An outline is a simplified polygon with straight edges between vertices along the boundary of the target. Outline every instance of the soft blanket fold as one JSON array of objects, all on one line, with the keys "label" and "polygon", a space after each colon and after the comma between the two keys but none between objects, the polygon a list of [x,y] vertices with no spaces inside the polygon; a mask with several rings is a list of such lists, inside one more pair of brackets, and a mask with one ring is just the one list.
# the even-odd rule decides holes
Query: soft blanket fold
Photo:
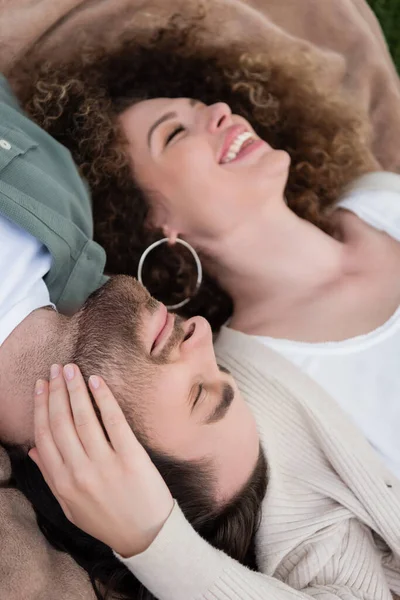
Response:
[{"label": "soft blanket fold", "polygon": [[33,509],[22,494],[8,485],[10,474],[10,463],[6,453],[0,446],[0,600],[94,600],[95,596],[87,575],[69,556],[54,549],[48,544],[38,527]]}]

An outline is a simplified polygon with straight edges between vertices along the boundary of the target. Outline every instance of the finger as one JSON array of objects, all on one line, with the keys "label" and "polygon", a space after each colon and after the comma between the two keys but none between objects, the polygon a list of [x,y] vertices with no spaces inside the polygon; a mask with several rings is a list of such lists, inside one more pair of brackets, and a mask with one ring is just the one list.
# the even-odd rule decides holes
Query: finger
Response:
[{"label": "finger", "polygon": [[72,468],[80,466],[87,457],[76,430],[72,415],[68,390],[59,365],[53,365],[51,371],[49,405],[49,418],[50,426],[54,441],[66,465]]},{"label": "finger", "polygon": [[34,433],[36,448],[41,462],[44,466],[46,470],[51,476],[59,471],[63,466],[63,460],[54,441],[50,427],[49,418],[49,386],[47,381],[42,380],[38,380],[35,387],[34,408]]},{"label": "finger", "polygon": [[103,423],[109,437],[112,446],[118,454],[125,455],[132,457],[133,453],[138,452],[139,449],[143,450],[143,448],[137,439],[129,425],[116,399],[102,378],[97,376],[91,376],[89,379],[89,385],[96,403],[100,411]]},{"label": "finger", "polygon": [[73,418],[76,430],[83,447],[90,458],[94,460],[98,460],[102,461],[106,454],[110,452],[110,447],[95,411],[85,382],[79,369],[76,365],[70,364],[64,367],[64,375],[69,395]]}]

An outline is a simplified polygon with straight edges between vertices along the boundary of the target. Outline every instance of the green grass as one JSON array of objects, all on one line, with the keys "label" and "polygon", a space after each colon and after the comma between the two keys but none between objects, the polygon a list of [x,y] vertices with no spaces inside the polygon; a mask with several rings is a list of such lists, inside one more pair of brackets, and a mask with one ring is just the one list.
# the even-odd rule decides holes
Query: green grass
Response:
[{"label": "green grass", "polygon": [[400,0],[368,0],[369,4],[374,11],[381,24],[393,58],[399,72],[400,72]]}]

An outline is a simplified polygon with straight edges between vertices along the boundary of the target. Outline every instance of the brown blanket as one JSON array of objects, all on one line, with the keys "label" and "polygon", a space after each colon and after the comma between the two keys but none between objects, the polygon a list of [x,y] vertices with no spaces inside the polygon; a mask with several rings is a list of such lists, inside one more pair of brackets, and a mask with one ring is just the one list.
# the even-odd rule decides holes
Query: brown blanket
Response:
[{"label": "brown blanket", "polygon": [[38,528],[34,513],[29,503],[20,492],[7,485],[10,474],[10,466],[8,458],[4,450],[0,446],[0,600],[94,600],[95,596],[91,585],[85,572],[67,555],[51,548]]},{"label": "brown blanket", "polygon": [[[400,171],[400,153],[398,149],[400,134],[400,84],[377,21],[364,0],[211,0],[208,21],[208,41],[214,44],[228,44],[230,40],[240,39],[249,50],[296,54],[299,49],[308,48],[319,67],[319,76],[330,90],[342,89],[369,115],[373,128],[373,140],[375,155],[385,169]],[[113,27],[152,27],[163,22],[173,12],[184,12],[194,6],[194,0],[0,0],[0,70],[7,74],[28,51],[66,58],[79,50],[79,36],[85,28],[88,35],[97,35],[100,30],[111,31]],[[7,461],[0,447],[0,600],[49,600],[90,599],[94,597],[86,576],[68,557],[50,548],[37,528],[32,510],[20,494],[6,485],[9,474]]]}]

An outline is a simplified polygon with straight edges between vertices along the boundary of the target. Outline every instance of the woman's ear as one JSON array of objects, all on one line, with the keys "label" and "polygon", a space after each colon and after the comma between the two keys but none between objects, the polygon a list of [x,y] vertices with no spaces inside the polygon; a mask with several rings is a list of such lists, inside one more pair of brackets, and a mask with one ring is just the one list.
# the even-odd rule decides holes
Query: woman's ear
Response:
[{"label": "woman's ear", "polygon": [[162,230],[165,237],[168,238],[169,242],[170,245],[174,245],[179,235],[179,233],[177,230],[172,228],[166,224],[162,225]]}]

